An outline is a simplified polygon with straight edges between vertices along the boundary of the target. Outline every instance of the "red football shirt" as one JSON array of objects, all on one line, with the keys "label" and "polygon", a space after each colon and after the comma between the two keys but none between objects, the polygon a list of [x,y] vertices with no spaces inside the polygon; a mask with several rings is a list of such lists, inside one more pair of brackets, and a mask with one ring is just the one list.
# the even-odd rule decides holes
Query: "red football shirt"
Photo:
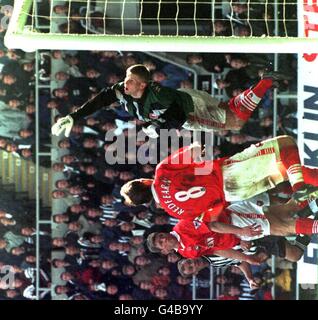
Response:
[{"label": "red football shirt", "polygon": [[195,162],[191,159],[191,147],[185,147],[178,150],[157,165],[156,172],[152,189],[155,199],[168,214],[176,218],[181,219],[192,220],[204,213],[209,213],[204,215],[203,220],[209,221],[208,214],[219,214],[226,204],[223,188],[223,181],[221,167],[220,166],[224,159]]},{"label": "red football shirt", "polygon": [[174,234],[178,240],[180,245],[179,246],[178,251],[183,257],[190,258],[195,258],[199,257],[203,255],[209,255],[213,254],[215,250],[224,250],[233,248],[235,245],[239,244],[240,240],[232,234],[223,234],[214,232],[210,230],[206,224],[197,220],[190,221],[184,220],[180,220],[177,225],[173,228],[172,234]]}]

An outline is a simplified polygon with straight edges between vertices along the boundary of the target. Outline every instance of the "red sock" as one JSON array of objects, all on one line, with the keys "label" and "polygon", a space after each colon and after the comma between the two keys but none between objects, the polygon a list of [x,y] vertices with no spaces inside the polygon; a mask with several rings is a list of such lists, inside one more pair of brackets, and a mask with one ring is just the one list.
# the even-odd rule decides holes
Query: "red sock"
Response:
[{"label": "red sock", "polygon": [[252,89],[248,89],[239,95],[233,98],[229,102],[229,107],[231,111],[237,115],[237,117],[245,121],[247,121],[259,103],[266,92],[272,85],[272,79],[264,79],[259,81],[257,85]]},{"label": "red sock", "polygon": [[280,149],[280,157],[283,164],[286,170],[289,180],[290,183],[294,192],[296,191],[304,185],[304,179],[302,171],[301,163],[297,146],[295,145],[289,145]]},{"label": "red sock", "polygon": [[305,183],[310,184],[314,186],[318,187],[318,169],[313,168],[309,168],[305,166],[302,166],[302,170]]},{"label": "red sock", "polygon": [[265,94],[268,89],[271,88],[271,87],[273,83],[272,79],[262,79],[264,80],[260,80],[255,87],[251,90],[254,94],[260,98],[262,98]]},{"label": "red sock", "polygon": [[297,218],[296,221],[295,226],[296,234],[302,234],[307,235],[318,234],[318,220],[315,220],[307,218]]}]

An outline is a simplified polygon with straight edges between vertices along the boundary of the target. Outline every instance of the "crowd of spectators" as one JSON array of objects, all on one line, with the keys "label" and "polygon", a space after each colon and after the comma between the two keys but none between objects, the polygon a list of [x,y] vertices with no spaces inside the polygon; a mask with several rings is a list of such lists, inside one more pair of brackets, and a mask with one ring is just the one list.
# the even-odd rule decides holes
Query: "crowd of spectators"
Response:
[{"label": "crowd of spectators", "polygon": [[[13,157],[35,162],[35,54],[21,51],[8,49],[4,46],[3,41],[7,26],[12,13],[13,1],[1,1],[0,12],[0,98],[0,148],[7,152],[12,153]],[[0,187],[0,266],[1,278],[0,299],[36,299],[36,233],[40,234],[40,245],[45,248],[51,241],[51,228],[44,229],[40,232],[36,230],[35,211],[35,201],[24,196],[19,197],[8,189]],[[42,250],[41,255],[40,282],[39,286],[49,289],[51,281],[51,274],[50,251]],[[47,129],[50,119],[47,119],[46,124],[42,122],[41,129],[43,133],[40,143],[41,150],[50,150],[50,134]],[[40,299],[50,299],[49,290],[40,293]],[[48,162],[43,161],[41,165],[51,166]],[[8,177],[1,177],[3,181]]]},{"label": "crowd of spectators", "polygon": [[[35,57],[34,53],[26,53],[20,50],[11,50],[6,48],[3,43],[3,40],[6,29],[1,26],[0,39],[0,111],[0,148],[8,152],[12,152],[17,157],[24,159],[35,159]],[[41,126],[42,137],[40,141],[43,150],[50,148],[50,137],[44,122]],[[7,4],[1,6],[1,13],[9,18],[12,13],[12,7]],[[3,24],[3,16],[0,16],[1,20]]]},{"label": "crowd of spectators", "polygon": [[[125,150],[123,164],[110,165],[105,160],[105,152],[113,152],[112,146],[113,141],[104,141],[105,133],[113,129],[117,136],[123,135],[128,143],[128,129],[135,125],[137,133],[142,123],[138,120],[134,124],[126,122],[133,119],[118,106],[114,105],[110,110],[103,109],[76,123],[73,127],[69,138],[59,138],[58,148],[68,153],[61,156],[60,161],[53,164],[53,171],[63,173],[64,177],[56,182],[52,197],[68,204],[68,209],[64,212],[56,212],[53,217],[54,223],[66,225],[67,231],[63,236],[53,239],[53,250],[65,254],[64,258],[53,260],[53,268],[61,269],[60,278],[65,283],[55,287],[55,293],[67,295],[71,299],[190,299],[192,295],[192,279],[180,275],[175,264],[181,258],[176,254],[160,256],[149,252],[145,244],[146,236],[154,231],[170,231],[176,222],[155,206],[130,208],[124,204],[119,192],[122,185],[126,182],[137,177],[152,178],[154,173],[155,165],[126,164],[136,156]],[[63,52],[55,51],[51,53],[52,59],[62,59],[69,66],[66,72],[57,70],[52,77],[59,80],[60,88],[54,90],[51,97],[46,97],[47,105],[54,105],[60,116],[64,116],[78,107],[102,88],[110,86],[124,77],[125,69],[131,65],[142,62],[151,70],[153,79],[162,84],[176,88],[192,85],[192,78],[190,74],[170,64],[161,62],[140,53],[96,52]],[[214,147],[215,157],[234,154],[252,143],[272,136],[271,114],[273,98],[270,94],[262,103],[260,110],[241,132],[221,132],[218,136],[219,144]],[[208,293],[210,284],[209,280],[197,278],[196,287],[203,295]],[[228,72],[237,70],[229,64],[223,69]],[[258,79],[257,74],[248,80],[250,86]],[[259,117],[260,113],[266,114],[271,121]],[[143,146],[144,142],[137,142],[137,150]],[[265,57],[265,64],[269,63],[271,57]],[[290,107],[285,106],[289,113],[293,111]],[[247,55],[241,55],[242,59],[248,59]],[[240,76],[235,81],[240,84]],[[267,289],[265,297],[270,296]],[[286,83],[290,88],[292,83]],[[230,287],[230,282],[224,288]],[[241,83],[243,89],[245,84]]]},{"label": "crowd of spectators", "polygon": [[[3,47],[0,50],[0,64],[1,72],[0,77],[1,81],[0,94],[0,148],[6,151],[14,153],[14,155],[26,159],[32,159],[34,156],[35,134],[34,111],[35,113],[34,98],[34,55],[29,55],[16,50],[8,50]],[[49,133],[46,136],[46,144],[49,140]]]},{"label": "crowd of spectators", "polygon": [[[16,299],[20,300],[25,299],[36,299],[36,239],[36,232],[37,234],[35,219],[35,205],[34,201],[21,200],[17,201],[12,193],[0,188],[0,269],[1,273],[0,290],[0,300],[12,299]],[[51,287],[51,267],[50,252],[44,249],[41,253],[40,285],[43,289]],[[50,244],[51,240],[51,230],[48,228],[45,232],[43,229],[40,233],[40,243],[42,246],[47,243]],[[48,290],[39,295],[41,299],[50,299],[50,294]]]}]

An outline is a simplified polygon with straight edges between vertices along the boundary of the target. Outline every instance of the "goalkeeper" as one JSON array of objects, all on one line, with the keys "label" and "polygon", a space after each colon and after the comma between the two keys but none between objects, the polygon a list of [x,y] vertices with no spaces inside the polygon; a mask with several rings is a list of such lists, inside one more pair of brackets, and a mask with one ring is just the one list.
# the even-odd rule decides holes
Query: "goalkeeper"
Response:
[{"label": "goalkeeper", "polygon": [[278,85],[280,80],[284,80],[283,75],[275,72],[268,72],[263,74],[262,78],[252,89],[248,89],[238,96],[234,97],[228,103],[222,102],[208,94],[208,92],[191,89],[183,89],[177,90],[162,86],[156,83],[150,81],[150,73],[144,65],[139,64],[131,66],[127,69],[124,81],[117,83],[110,88],[105,88],[98,93],[95,97],[88,101],[79,109],[65,117],[61,118],[52,127],[52,134],[59,135],[65,130],[65,136],[69,136],[71,130],[74,122],[93,113],[102,108],[110,105],[115,102],[119,102],[129,114],[149,124],[142,128],[147,135],[153,138],[158,138],[159,129],[179,129],[184,128],[190,130],[197,130],[204,131],[229,129],[230,130],[239,130],[249,118],[254,110],[265,94],[267,90]]}]

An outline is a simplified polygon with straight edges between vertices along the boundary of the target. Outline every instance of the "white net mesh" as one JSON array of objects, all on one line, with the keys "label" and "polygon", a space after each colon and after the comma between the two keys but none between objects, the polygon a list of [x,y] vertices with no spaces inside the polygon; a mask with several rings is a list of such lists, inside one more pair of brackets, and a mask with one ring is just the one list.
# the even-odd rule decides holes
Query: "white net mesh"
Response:
[{"label": "white net mesh", "polygon": [[86,50],[89,44],[91,50],[105,50],[160,51],[231,52],[295,52],[314,52],[317,47],[318,32],[312,32],[317,26],[316,21],[318,12],[312,12],[314,17],[304,15],[310,1],[284,0],[234,0],[230,1],[214,0],[103,0],[53,0],[49,2],[44,0],[20,0],[15,2],[14,10],[9,29],[5,39],[6,45],[11,48],[20,48],[27,51],[39,49],[71,49]]},{"label": "white net mesh", "polygon": [[27,24],[29,30],[41,32],[75,34],[150,35],[161,36],[165,35],[174,36],[257,36],[268,36],[293,37],[297,36],[297,0],[283,0],[277,1],[273,0],[229,1],[215,0],[211,1],[203,0],[86,0],[72,0],[64,1],[52,0],[51,2],[34,0],[32,10],[27,13],[30,17]]}]

